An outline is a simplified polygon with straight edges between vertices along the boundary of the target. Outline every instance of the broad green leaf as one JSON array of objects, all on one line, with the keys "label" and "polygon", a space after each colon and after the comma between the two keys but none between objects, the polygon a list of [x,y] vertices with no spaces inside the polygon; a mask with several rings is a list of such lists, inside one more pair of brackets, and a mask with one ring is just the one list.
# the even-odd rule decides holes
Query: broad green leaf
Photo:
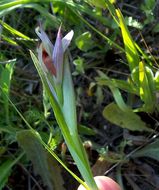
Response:
[{"label": "broad green leaf", "polygon": [[123,111],[114,103],[112,103],[110,104],[104,108],[103,112],[103,116],[109,121],[114,124],[120,126],[120,127],[128,129],[132,131],[152,131],[151,129],[147,128],[146,124],[141,120],[139,116],[132,111]]},{"label": "broad green leaf", "polygon": [[63,180],[61,174],[60,175],[60,170],[56,162],[52,160],[52,159],[48,157],[48,154],[43,147],[37,136],[38,135],[34,133],[30,130],[24,130],[17,133],[17,140],[20,145],[24,150],[26,153],[28,157],[32,162],[34,167],[35,172],[41,176],[43,180],[43,182],[50,190],[54,189],[55,190],[64,190],[63,184]]},{"label": "broad green leaf", "polygon": [[93,42],[92,37],[90,32],[86,32],[82,34],[76,38],[75,42],[78,48],[81,50],[86,52],[94,47],[95,43]]},{"label": "broad green leaf", "polygon": [[126,55],[129,65],[131,71],[136,67],[139,65],[139,56],[133,40],[127,27],[125,23],[124,18],[122,14],[118,8],[116,11],[116,15],[117,14],[119,21],[119,25],[121,29],[123,40],[125,47],[125,51]]},{"label": "broad green leaf", "polygon": [[147,145],[143,148],[131,155],[133,156],[130,156],[134,158],[139,157],[147,157],[152,158],[159,161],[159,139],[156,139],[154,142]]}]

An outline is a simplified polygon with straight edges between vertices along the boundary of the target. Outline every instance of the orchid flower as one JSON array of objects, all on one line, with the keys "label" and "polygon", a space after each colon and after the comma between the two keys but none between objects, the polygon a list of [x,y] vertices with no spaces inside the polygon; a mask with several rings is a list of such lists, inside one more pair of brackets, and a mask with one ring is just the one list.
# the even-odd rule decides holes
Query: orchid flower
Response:
[{"label": "orchid flower", "polygon": [[64,57],[66,51],[72,39],[74,33],[72,29],[66,36],[62,38],[61,31],[61,27],[59,28],[56,39],[55,44],[56,45],[53,45],[47,35],[40,26],[36,30],[37,35],[38,35],[42,42],[39,47],[38,50],[38,58],[42,67],[46,74],[49,73],[51,76],[52,74],[54,85],[53,83],[54,89],[54,94],[57,94],[54,96],[58,96],[60,102],[62,103],[63,101],[63,93],[61,88],[62,88],[63,77]]}]

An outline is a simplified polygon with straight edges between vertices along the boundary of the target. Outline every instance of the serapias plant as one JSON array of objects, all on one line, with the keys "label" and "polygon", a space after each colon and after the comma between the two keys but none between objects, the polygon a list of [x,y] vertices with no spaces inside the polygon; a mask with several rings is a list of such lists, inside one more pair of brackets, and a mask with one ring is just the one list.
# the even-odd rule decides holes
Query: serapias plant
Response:
[{"label": "serapias plant", "polygon": [[64,138],[68,147],[73,158],[76,163],[79,170],[86,183],[85,189],[97,190],[98,189],[92,175],[87,156],[84,148],[78,134],[77,125],[76,107],[74,89],[70,70],[69,65],[69,61],[67,51],[67,49],[72,39],[73,35],[73,31],[70,31],[66,36],[62,38],[61,33],[61,26],[58,31],[56,40],[55,45],[53,45],[47,35],[43,30],[41,26],[36,29],[37,36],[38,35],[42,42],[38,48],[38,57],[31,51],[30,51],[33,61],[42,81],[43,87],[48,97],[58,124],[62,132]]}]

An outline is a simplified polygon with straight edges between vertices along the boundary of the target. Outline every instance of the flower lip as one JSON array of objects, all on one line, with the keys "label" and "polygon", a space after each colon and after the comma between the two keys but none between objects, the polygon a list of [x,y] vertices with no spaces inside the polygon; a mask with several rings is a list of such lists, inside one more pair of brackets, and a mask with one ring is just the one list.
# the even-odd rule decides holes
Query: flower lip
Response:
[{"label": "flower lip", "polygon": [[48,55],[47,51],[42,47],[42,59],[44,64],[49,72],[52,72],[50,73],[56,77],[56,69],[53,62],[52,58]]}]

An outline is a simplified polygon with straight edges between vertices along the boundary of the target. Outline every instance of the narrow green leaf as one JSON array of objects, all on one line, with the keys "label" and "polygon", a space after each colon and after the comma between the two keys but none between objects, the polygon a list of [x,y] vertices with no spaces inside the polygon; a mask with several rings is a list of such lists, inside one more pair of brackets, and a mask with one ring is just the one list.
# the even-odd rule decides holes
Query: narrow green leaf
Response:
[{"label": "narrow green leaf", "polygon": [[[37,11],[47,18],[49,20],[53,27],[58,28],[59,24],[60,26],[60,21],[53,15],[46,10],[47,9],[43,7],[39,4],[33,3],[34,2],[30,0],[28,1],[23,1],[17,0],[19,1],[15,1],[0,5],[0,15],[1,17],[7,14],[9,14],[14,10],[18,8],[28,8],[33,9]],[[37,2],[41,3],[43,1],[39,0]],[[42,0],[46,3],[47,0]],[[52,1],[50,0],[48,0],[48,3]]]},{"label": "narrow green leaf", "polygon": [[8,63],[3,67],[1,64],[0,67],[1,72],[0,79],[0,86],[2,90],[2,92],[1,97],[4,102],[4,107],[6,119],[7,122],[9,122],[9,102],[7,98],[6,99],[6,95],[9,96],[10,92],[11,78],[13,73],[13,69],[14,67],[15,61]]},{"label": "narrow green leaf", "polygon": [[119,25],[118,18],[116,12],[116,11],[113,0],[106,0],[105,3],[106,1],[106,5],[110,13],[114,20],[117,24],[118,25]]},{"label": "narrow green leaf", "polygon": [[139,76],[140,92],[140,96],[141,98],[144,102],[145,103],[144,106],[145,111],[149,112],[153,112],[155,107],[155,97],[156,99],[155,95],[154,90],[155,92],[155,85],[153,73],[150,68],[149,69],[146,65],[146,68],[143,62],[140,62],[139,65]]},{"label": "narrow green leaf", "polygon": [[65,59],[64,64],[64,68],[63,89],[63,99],[64,97],[63,105],[62,109],[64,117],[68,127],[71,134],[72,135],[77,134],[77,124],[76,107],[75,96],[74,92],[72,79],[69,66],[68,58],[66,56]]},{"label": "narrow green leaf", "polygon": [[[110,89],[112,93],[115,100],[115,101],[121,110],[125,112],[128,111],[128,112],[131,111],[131,108],[127,105],[126,104],[124,101],[122,96],[119,90],[116,86],[112,80],[111,82],[111,80],[107,75],[100,71],[98,71],[98,73],[102,79],[103,81],[103,79],[107,81],[107,85]],[[99,83],[100,85],[100,80],[98,77],[97,80]]]},{"label": "narrow green leaf", "polygon": [[132,111],[123,111],[114,103],[112,103],[110,104],[104,108],[103,115],[106,119],[112,123],[121,127],[124,128],[128,129],[132,131],[154,131],[151,129],[147,128],[146,124],[141,120],[139,116]]},{"label": "narrow green leaf", "polygon": [[88,127],[83,125],[79,125],[78,127],[80,135],[81,134],[87,135],[90,136],[95,136],[96,134],[95,130],[92,129]]},{"label": "narrow green leaf", "polygon": [[30,40],[32,39],[27,36],[18,31],[12,27],[8,25],[8,24],[1,20],[0,19],[0,24],[6,29],[13,34],[22,38],[26,40]]},{"label": "narrow green leaf", "polygon": [[6,36],[2,34],[1,36],[3,41],[5,41],[12,45],[17,46],[18,46],[17,42]]},{"label": "narrow green leaf", "polygon": [[10,176],[12,169],[12,168],[19,160],[24,154],[23,153],[21,154],[14,160],[9,159],[3,162],[0,166],[0,189],[4,189],[3,188],[7,182],[8,181],[8,177]]},{"label": "narrow green leaf", "polygon": [[155,87],[156,91],[159,91],[159,71],[157,71],[155,75],[155,79],[154,77],[155,83]]},{"label": "narrow green leaf", "polygon": [[1,172],[0,181],[0,189],[2,189],[4,187],[8,180],[8,178],[10,175],[12,170],[12,166],[13,160],[7,159],[9,160],[7,160],[0,165],[0,174]]},{"label": "narrow green leaf", "polygon": [[116,15],[117,14],[119,21],[119,25],[121,29],[123,40],[125,47],[125,51],[126,55],[129,65],[131,71],[136,67],[139,65],[139,59],[140,61],[139,56],[137,50],[135,46],[135,44],[126,25],[124,19],[123,15],[122,14],[118,8],[116,11]]},{"label": "narrow green leaf", "polygon": [[139,93],[135,87],[132,81],[128,79],[127,81],[115,79],[112,79],[108,78],[110,79],[105,79],[99,78],[98,80],[98,84],[101,85],[108,86],[110,85],[120,89],[126,92],[134,94],[139,95]]}]

